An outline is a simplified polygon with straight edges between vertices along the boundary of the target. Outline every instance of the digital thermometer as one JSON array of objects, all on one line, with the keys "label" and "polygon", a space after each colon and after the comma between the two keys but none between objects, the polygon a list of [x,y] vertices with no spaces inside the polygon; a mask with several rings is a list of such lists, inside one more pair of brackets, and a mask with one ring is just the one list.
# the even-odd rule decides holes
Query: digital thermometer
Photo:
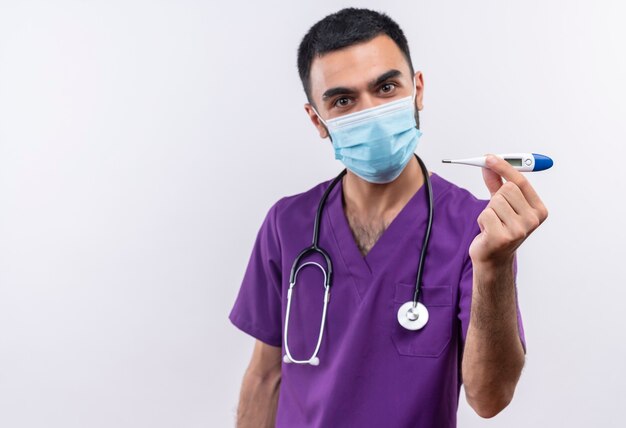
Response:
[{"label": "digital thermometer", "polygon": [[[553,160],[550,158],[544,155],[533,153],[513,153],[509,154],[496,154],[495,156],[503,159],[513,166],[516,170],[524,172],[533,172],[546,170],[553,166]],[[474,166],[485,167],[486,156],[455,160],[445,159],[441,161],[444,163],[452,163],[470,165]]]}]

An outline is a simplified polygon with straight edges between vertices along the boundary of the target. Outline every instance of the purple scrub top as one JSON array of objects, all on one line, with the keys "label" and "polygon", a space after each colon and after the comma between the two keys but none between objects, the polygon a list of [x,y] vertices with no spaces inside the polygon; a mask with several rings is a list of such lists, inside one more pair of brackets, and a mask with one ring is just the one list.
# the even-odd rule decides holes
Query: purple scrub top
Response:
[{"label": "purple scrub top", "polygon": [[[476,219],[488,202],[476,198],[469,192],[433,173],[431,177],[434,201],[434,217],[419,299],[429,310],[429,322],[419,331],[409,331],[399,325],[396,314],[400,306],[413,298],[418,262],[428,216],[425,186],[420,188],[397,215],[365,257],[359,252],[342,205],[343,186],[341,180],[330,193],[321,219],[319,245],[329,253],[333,263],[333,275],[326,324],[319,354],[319,366],[283,363],[275,427],[455,427],[460,390],[462,353],[469,322],[472,290],[472,264],[467,249],[479,231]],[[301,250],[311,244],[315,214],[320,198],[332,180],[327,180],[302,193],[281,198],[269,210],[258,233],[240,289],[229,318],[239,329],[270,345],[282,347],[289,278],[292,263]],[[299,272],[293,293],[289,326],[289,349],[295,359],[309,359],[317,343],[323,305],[323,274],[316,266],[308,265]],[[520,310],[517,304],[518,333],[525,352],[526,346]],[[315,255],[302,261],[317,261],[324,266],[322,257]]]}]

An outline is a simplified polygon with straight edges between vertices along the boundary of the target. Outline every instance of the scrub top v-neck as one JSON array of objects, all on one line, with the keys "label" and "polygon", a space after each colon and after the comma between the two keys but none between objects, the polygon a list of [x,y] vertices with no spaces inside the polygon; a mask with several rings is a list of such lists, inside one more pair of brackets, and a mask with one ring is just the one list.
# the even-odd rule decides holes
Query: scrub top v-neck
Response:
[{"label": "scrub top v-neck", "polygon": [[[412,235],[408,229],[410,227],[421,233],[418,248],[421,248],[421,243],[425,231],[428,211],[425,189],[422,185],[400,210],[365,256],[360,252],[347,218],[343,204],[343,179],[329,196],[328,208],[329,214],[327,219],[336,239],[336,245],[352,277],[356,281],[358,292],[361,297],[366,293],[369,283],[393,264],[392,252],[402,246],[402,242],[407,240]],[[417,270],[417,259],[414,268]]]},{"label": "scrub top v-neck", "polygon": [[[424,185],[411,197],[365,256],[360,253],[346,217],[342,202],[343,185],[340,181],[330,193],[321,221],[319,243],[333,259],[334,270],[324,334],[319,353],[320,366],[283,363],[276,420],[276,427],[380,427],[455,427],[461,382],[460,363],[469,320],[472,286],[472,267],[468,252],[470,244],[479,231],[476,219],[489,201],[477,199],[467,191],[432,173],[431,178],[434,201],[434,218],[419,300],[428,308],[430,317],[426,326],[420,331],[408,331],[398,324],[396,314],[402,304],[412,299],[419,256],[427,219],[427,203]],[[270,345],[282,347],[290,267],[296,255],[311,242],[314,216],[321,196],[332,180],[328,180],[302,193],[282,198],[270,208],[257,235],[237,298],[229,316],[231,322],[241,330]],[[323,276],[318,269],[308,266],[301,270],[293,294],[288,337],[290,349],[295,358],[309,358],[318,336],[323,303]],[[517,311],[519,336],[524,350],[526,346],[519,305]],[[304,260],[322,262],[322,258],[315,255]]]}]

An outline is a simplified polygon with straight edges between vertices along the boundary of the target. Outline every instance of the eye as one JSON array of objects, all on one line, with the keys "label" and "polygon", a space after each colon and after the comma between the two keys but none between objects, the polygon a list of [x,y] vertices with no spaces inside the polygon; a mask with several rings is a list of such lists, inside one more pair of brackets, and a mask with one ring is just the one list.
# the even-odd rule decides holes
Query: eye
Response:
[{"label": "eye", "polygon": [[342,97],[338,99],[332,104],[336,107],[345,107],[349,105],[350,99],[346,97]]},{"label": "eye", "polygon": [[386,94],[393,92],[393,91],[396,87],[397,86],[393,83],[391,83],[387,82],[389,83],[384,83],[380,88],[381,92],[385,93]]}]

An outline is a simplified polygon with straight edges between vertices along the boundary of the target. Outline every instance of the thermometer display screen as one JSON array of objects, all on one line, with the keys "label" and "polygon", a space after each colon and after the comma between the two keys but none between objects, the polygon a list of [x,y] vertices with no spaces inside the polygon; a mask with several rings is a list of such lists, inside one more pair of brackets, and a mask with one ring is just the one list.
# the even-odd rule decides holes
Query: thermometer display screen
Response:
[{"label": "thermometer display screen", "polygon": [[510,164],[513,166],[522,166],[522,159],[520,158],[506,158],[505,160]]}]

